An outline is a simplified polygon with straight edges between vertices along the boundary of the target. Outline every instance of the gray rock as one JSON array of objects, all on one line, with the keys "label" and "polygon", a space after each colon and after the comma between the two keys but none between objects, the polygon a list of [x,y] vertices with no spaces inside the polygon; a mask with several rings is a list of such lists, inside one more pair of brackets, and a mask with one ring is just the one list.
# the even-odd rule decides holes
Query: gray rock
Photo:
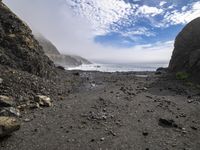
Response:
[{"label": "gray rock", "polygon": [[0,137],[3,137],[9,135],[14,132],[20,129],[20,123],[16,118],[10,117],[0,117]]},{"label": "gray rock", "polygon": [[8,66],[8,67],[25,71],[43,77],[48,77],[55,74],[54,63],[44,54],[43,49],[35,39],[32,34],[32,32],[30,28],[21,20],[8,8],[0,0],[0,19],[1,17],[0,26],[0,42],[4,44],[0,44],[0,64],[4,66]]},{"label": "gray rock", "polygon": [[51,99],[49,97],[42,95],[38,95],[35,97],[35,101],[38,102],[40,106],[51,107],[52,105]]},{"label": "gray rock", "polygon": [[10,107],[14,105],[14,103],[13,99],[7,96],[1,95],[0,96],[0,107]]},{"label": "gray rock", "polygon": [[3,82],[3,79],[1,77],[0,79],[0,84],[4,83]]},{"label": "gray rock", "polygon": [[0,116],[9,116],[12,117],[10,116],[15,117],[19,117],[20,116],[20,112],[19,109],[12,107],[2,107],[4,108],[0,108]]},{"label": "gray rock", "polygon": [[200,74],[200,27],[200,17],[195,19],[185,26],[181,32],[180,32],[176,38],[174,46],[175,47],[173,53],[171,60],[170,59],[169,70],[172,72],[186,72],[190,74],[191,76],[196,77],[198,78]]}]

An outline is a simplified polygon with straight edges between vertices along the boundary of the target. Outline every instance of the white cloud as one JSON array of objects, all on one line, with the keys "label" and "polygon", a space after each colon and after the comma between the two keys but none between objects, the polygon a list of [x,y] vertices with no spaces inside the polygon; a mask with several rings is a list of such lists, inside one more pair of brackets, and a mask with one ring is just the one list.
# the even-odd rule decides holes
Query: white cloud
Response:
[{"label": "white cloud", "polygon": [[156,7],[152,7],[145,5],[144,5],[140,7],[139,8],[136,13],[136,14],[140,14],[150,16],[148,15],[155,16],[162,13],[163,11],[163,10]]},{"label": "white cloud", "polygon": [[159,6],[163,6],[168,3],[165,1],[161,1],[159,5]]},{"label": "white cloud", "polygon": [[123,18],[124,19],[128,17],[134,9],[135,6],[129,4],[131,3],[127,3],[121,0],[122,1],[110,0],[97,0],[99,1],[91,0],[84,0],[77,2],[76,2],[73,0],[66,0],[66,2],[70,7],[74,8],[73,10],[78,14],[82,16],[88,20],[92,26],[95,31],[95,34],[99,34],[101,35],[110,32],[110,25],[114,23],[114,22],[118,22],[119,20]]},{"label": "white cloud", "polygon": [[200,17],[200,2],[195,2],[192,4],[187,6],[183,6],[181,10],[182,11],[174,10],[171,12],[166,13],[166,15],[164,17],[165,24],[175,25],[180,24],[185,24],[198,17],[199,15]]},{"label": "white cloud", "polygon": [[139,27],[137,28],[132,28],[128,31],[120,32],[122,36],[129,37],[133,36],[137,36],[144,35],[148,37],[151,36],[155,36],[155,33],[150,31],[148,31],[150,30],[145,27]]}]

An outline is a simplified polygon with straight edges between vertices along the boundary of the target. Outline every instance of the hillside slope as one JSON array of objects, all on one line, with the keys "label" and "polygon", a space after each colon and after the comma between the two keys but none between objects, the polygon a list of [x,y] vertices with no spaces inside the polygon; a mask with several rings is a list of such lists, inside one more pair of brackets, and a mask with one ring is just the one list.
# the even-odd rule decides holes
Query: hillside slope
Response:
[{"label": "hillside slope", "polygon": [[86,59],[79,56],[72,55],[68,55],[60,54],[59,50],[57,49],[55,45],[43,36],[40,34],[34,34],[35,37],[43,48],[45,53],[56,65],[60,65],[66,67],[71,67],[78,66],[84,64],[91,64],[91,62],[90,62]]},{"label": "hillside slope", "polygon": [[6,66],[16,69],[18,69],[44,77],[51,75],[53,73],[54,65],[52,61],[46,56],[45,56],[42,48],[39,44],[34,38],[31,32],[32,32],[30,28],[7,8],[1,1],[0,3],[0,64]]}]

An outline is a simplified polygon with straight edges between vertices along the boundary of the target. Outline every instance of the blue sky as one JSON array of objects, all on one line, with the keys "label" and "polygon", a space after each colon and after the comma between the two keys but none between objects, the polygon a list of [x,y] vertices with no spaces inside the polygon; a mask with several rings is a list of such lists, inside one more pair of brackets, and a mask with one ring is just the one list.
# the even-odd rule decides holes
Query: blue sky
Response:
[{"label": "blue sky", "polygon": [[132,47],[136,45],[143,44],[147,44],[151,43],[168,41],[173,40],[177,34],[183,27],[187,23],[192,19],[200,15],[200,2],[197,0],[186,0],[188,1],[180,0],[123,0],[119,1],[115,0],[103,0],[99,1],[89,0],[68,0],[67,3],[73,10],[77,15],[81,15],[89,20],[93,24],[96,31],[95,42],[105,45],[111,45],[117,47]]},{"label": "blue sky", "polygon": [[22,19],[32,28],[34,32],[39,32],[42,34],[55,44],[61,53],[66,54],[71,54],[80,55],[93,61],[108,62],[119,62],[123,63],[136,62],[169,62],[173,49],[174,40],[176,36],[185,25],[192,20],[200,16],[200,1],[196,0],[33,0],[19,0],[15,1],[11,0],[4,0],[4,2]]}]

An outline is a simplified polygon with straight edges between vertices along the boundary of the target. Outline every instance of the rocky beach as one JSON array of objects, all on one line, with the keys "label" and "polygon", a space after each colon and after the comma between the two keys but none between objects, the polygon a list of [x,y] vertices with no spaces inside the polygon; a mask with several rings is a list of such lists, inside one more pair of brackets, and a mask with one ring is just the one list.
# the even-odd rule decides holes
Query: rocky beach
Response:
[{"label": "rocky beach", "polygon": [[70,71],[64,69],[64,67],[56,65],[45,54],[44,49],[34,37],[30,28],[22,21],[6,6],[0,0],[0,150],[80,150],[108,150],[112,149],[129,150],[200,150],[200,96],[199,65],[200,60],[199,49],[200,47],[199,42],[200,32],[199,30],[200,18],[198,18],[187,25],[177,37],[175,41],[175,48],[168,68],[160,68],[154,72],[112,72],[114,73],[91,71],[82,71],[78,70]]},{"label": "rocky beach", "polygon": [[[59,149],[116,149],[161,150],[174,150],[198,150],[200,146],[200,106],[200,102],[199,89],[193,85],[185,84],[181,81],[175,80],[166,74],[156,75],[152,72],[124,73],[111,73],[89,72],[69,72],[67,76],[71,75],[70,82],[73,78],[75,85],[69,92],[64,91],[56,96],[54,90],[54,95],[44,93],[51,97],[53,106],[48,108],[39,107],[24,109],[21,112],[21,129],[8,138],[2,141],[0,145],[1,149],[9,150],[13,149],[28,150],[26,149],[35,150],[46,149],[50,150]],[[61,89],[67,89],[62,86]],[[48,86],[49,90],[52,87]]]}]

